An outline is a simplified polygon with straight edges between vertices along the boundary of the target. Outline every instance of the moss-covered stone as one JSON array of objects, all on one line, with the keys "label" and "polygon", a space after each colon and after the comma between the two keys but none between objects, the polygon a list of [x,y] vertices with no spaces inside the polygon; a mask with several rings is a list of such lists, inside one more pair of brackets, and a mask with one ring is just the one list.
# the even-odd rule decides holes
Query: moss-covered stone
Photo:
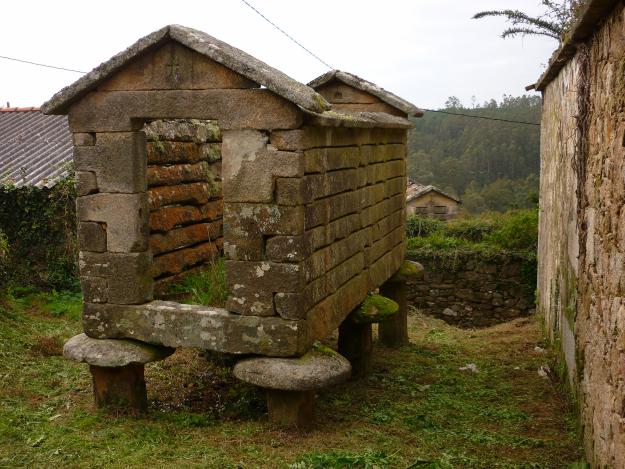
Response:
[{"label": "moss-covered stone", "polygon": [[394,274],[393,280],[400,281],[411,281],[423,279],[424,275],[424,268],[422,264],[418,262],[409,260],[405,260],[402,264],[399,270]]},{"label": "moss-covered stone", "polygon": [[399,309],[399,305],[394,301],[378,294],[370,294],[365,300],[355,311],[351,313],[350,318],[353,322],[358,324],[377,323],[385,321],[397,313]]}]

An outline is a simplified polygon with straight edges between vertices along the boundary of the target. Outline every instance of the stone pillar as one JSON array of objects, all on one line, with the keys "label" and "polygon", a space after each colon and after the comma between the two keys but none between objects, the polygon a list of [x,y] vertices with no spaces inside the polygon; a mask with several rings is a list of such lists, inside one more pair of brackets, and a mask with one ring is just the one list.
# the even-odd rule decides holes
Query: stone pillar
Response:
[{"label": "stone pillar", "polygon": [[347,358],[352,366],[352,378],[358,378],[365,376],[370,372],[372,359],[372,323],[384,323],[391,320],[397,315],[398,305],[393,301],[380,295],[375,294],[368,296],[362,304],[348,315],[339,327],[339,336],[338,345],[339,353]]},{"label": "stone pillar", "polygon": [[147,395],[144,377],[144,364],[130,364],[122,367],[102,367],[90,365],[90,370],[92,378],[95,403],[97,407],[109,410],[128,410],[132,412],[144,412],[147,408]]},{"label": "stone pillar", "polygon": [[408,305],[407,302],[407,283],[423,277],[423,266],[417,262],[411,261],[405,261],[397,272],[380,287],[380,293],[396,302],[399,306],[398,313],[393,317],[379,325],[379,338],[381,343],[389,347],[400,347],[409,344],[407,320]]},{"label": "stone pillar", "polygon": [[109,410],[136,413],[144,412],[147,408],[147,395],[144,377],[144,367],[145,363],[163,359],[172,354],[175,349],[147,344],[133,340],[93,339],[84,334],[80,334],[71,338],[65,345],[63,351],[64,357],[77,362],[89,364],[91,373],[96,407]]},{"label": "stone pillar", "polygon": [[365,376],[370,372],[372,359],[372,323],[360,324],[353,322],[349,317],[343,321],[339,327],[339,332],[338,349],[339,353],[348,359],[352,367],[352,378],[359,378]]},{"label": "stone pillar", "polygon": [[305,355],[299,358],[278,358],[260,357],[245,359],[235,365],[233,372],[238,379],[263,388],[266,390],[269,421],[278,425],[295,428],[299,430],[307,430],[313,425],[314,421],[315,394],[318,389],[345,381],[349,378],[351,370],[349,361],[333,350],[323,346],[317,345]]},{"label": "stone pillar", "polygon": [[396,280],[394,276],[386,282],[380,288],[380,293],[398,303],[399,307],[398,313],[387,321],[379,324],[378,332],[380,342],[386,346],[391,347],[398,347],[409,344],[407,321],[407,310],[406,285],[405,281]]},{"label": "stone pillar", "polygon": [[302,391],[277,390],[267,389],[267,398],[268,416],[270,421],[279,425],[287,427],[293,427],[302,430],[310,429],[314,422],[316,394],[314,390]]}]

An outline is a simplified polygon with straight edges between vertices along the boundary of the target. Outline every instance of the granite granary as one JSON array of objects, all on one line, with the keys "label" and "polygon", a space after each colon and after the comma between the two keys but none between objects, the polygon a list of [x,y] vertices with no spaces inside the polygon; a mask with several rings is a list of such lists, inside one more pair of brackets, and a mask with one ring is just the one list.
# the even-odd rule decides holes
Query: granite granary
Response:
[{"label": "granite granary", "polygon": [[[306,86],[239,50],[201,32],[173,24],[150,34],[55,95],[42,109],[47,114],[67,114],[74,142],[81,279],[84,296],[84,333],[91,339],[135,340],[163,347],[196,347],[220,352],[294,358],[310,351],[314,342],[329,335],[376,289],[393,277],[403,262],[408,117],[421,115],[417,107],[366,81],[344,72],[331,72]],[[157,299],[164,288],[218,256],[224,256],[229,295],[225,309],[209,305],[186,305]]]}]

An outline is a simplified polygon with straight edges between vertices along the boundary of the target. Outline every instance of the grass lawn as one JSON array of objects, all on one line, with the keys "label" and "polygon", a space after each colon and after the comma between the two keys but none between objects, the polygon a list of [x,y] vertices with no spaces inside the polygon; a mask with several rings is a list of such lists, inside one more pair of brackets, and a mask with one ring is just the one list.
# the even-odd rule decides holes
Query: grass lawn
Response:
[{"label": "grass lawn", "polygon": [[[88,367],[65,361],[61,356],[62,342],[80,331],[80,299],[77,294],[22,294],[0,310],[0,467],[108,467],[300,468],[567,468],[581,457],[572,410],[554,380],[538,375],[539,366],[552,362],[551,354],[534,348],[543,344],[537,322],[525,319],[483,330],[461,330],[414,312],[410,318],[411,345],[395,351],[375,346],[374,370],[368,379],[344,384],[319,393],[317,430],[304,435],[278,429],[267,422],[261,393],[233,379],[225,360],[215,356],[211,361],[197,350],[183,349],[164,361],[145,368],[151,410],[146,417],[110,416],[93,410]],[[475,363],[477,372],[462,368]]]}]

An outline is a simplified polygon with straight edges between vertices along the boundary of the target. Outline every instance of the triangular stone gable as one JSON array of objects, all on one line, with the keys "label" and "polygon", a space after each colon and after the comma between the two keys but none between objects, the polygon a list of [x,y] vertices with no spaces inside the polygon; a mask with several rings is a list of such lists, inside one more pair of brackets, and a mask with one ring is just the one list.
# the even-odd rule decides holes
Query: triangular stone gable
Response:
[{"label": "triangular stone gable", "polygon": [[354,87],[337,80],[333,80],[316,88],[317,92],[333,105],[333,109],[338,111],[357,112],[381,112],[402,117],[407,117],[406,113],[384,102],[375,96],[365,91],[360,90]]},{"label": "triangular stone gable", "polygon": [[[332,103],[334,108],[354,112],[362,111],[367,112],[382,112],[403,117],[412,116],[421,117],[424,113],[411,103],[369,81],[363,79],[353,74],[339,70],[332,70],[311,81],[308,85],[321,94]],[[353,90],[347,91],[347,86]],[[353,102],[347,102],[350,98]]]},{"label": "triangular stone gable", "polygon": [[[142,38],[125,50],[116,55],[56,94],[41,107],[44,114],[65,114],[71,105],[82,98],[89,92],[101,86],[105,81],[150,50],[164,43],[173,41],[240,75],[298,106],[306,112],[321,113],[332,108],[328,102],[311,88],[293,79],[282,72],[238,49],[203,32],[178,25],[169,25]],[[175,61],[164,64],[176,69]],[[190,77],[191,82],[198,79],[197,77]],[[135,74],[141,71],[135,70]],[[176,73],[172,71],[172,77]]]},{"label": "triangular stone gable", "polygon": [[257,88],[261,86],[236,72],[174,41],[167,41],[147,51],[130,62],[99,85],[98,89],[102,91],[132,90],[215,89],[234,89]]}]

